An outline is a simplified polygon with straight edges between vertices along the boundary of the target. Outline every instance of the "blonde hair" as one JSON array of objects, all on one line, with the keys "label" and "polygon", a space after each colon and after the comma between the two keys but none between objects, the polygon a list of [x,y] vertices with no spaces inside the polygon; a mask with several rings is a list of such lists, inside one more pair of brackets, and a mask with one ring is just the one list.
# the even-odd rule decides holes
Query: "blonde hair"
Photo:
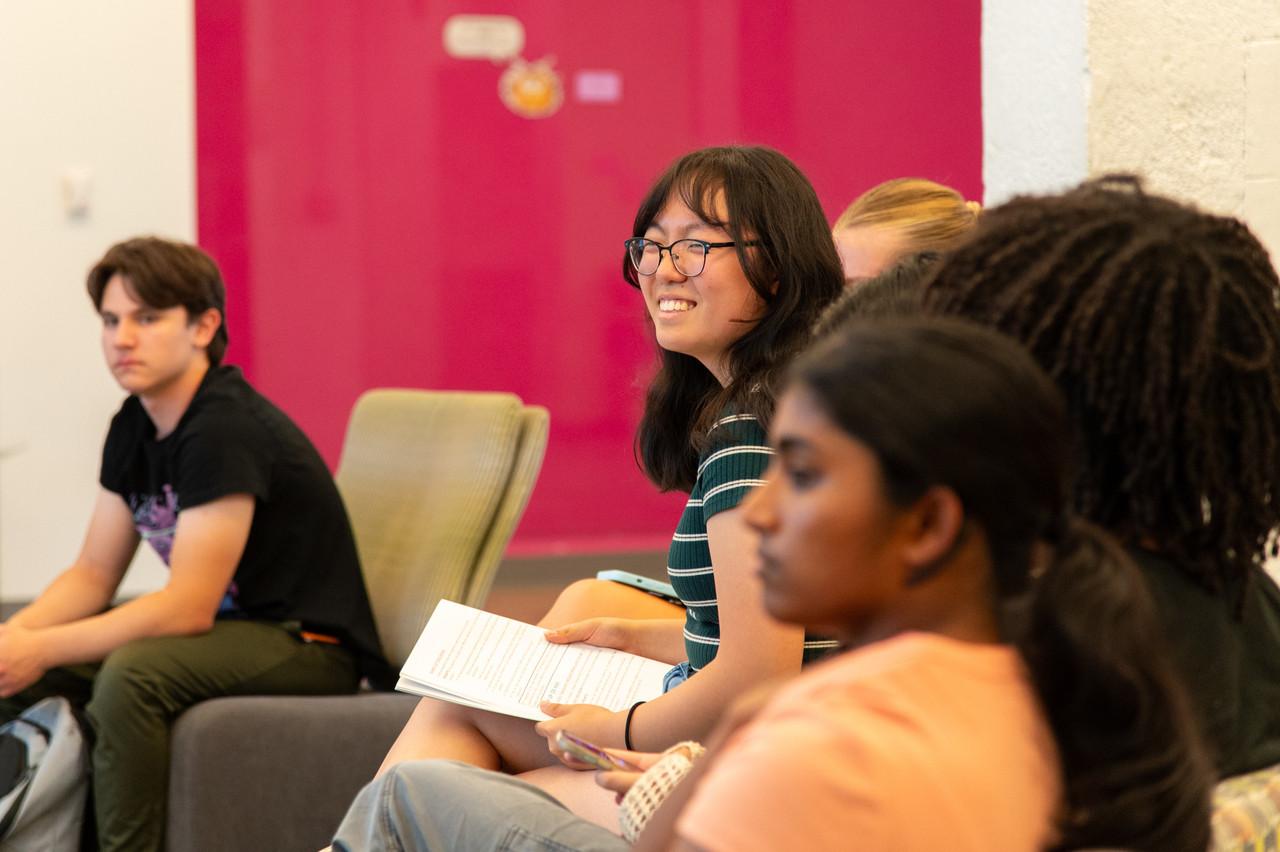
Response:
[{"label": "blonde hair", "polygon": [[977,201],[966,201],[960,193],[950,187],[922,178],[898,178],[881,183],[859,196],[838,218],[833,228],[835,234],[847,228],[867,226],[892,228],[900,232],[906,240],[901,254],[948,250],[976,224],[982,206]]}]

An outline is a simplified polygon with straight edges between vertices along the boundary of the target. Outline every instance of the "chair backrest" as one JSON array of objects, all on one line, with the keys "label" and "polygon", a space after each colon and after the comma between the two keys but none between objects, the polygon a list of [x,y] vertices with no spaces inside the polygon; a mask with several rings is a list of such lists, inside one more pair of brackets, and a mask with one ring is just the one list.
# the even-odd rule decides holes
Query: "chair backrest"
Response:
[{"label": "chair backrest", "polygon": [[513,394],[379,389],[363,394],[353,409],[336,478],[349,512],[378,631],[388,661],[398,669],[406,659],[436,603],[442,598],[482,606],[504,551],[530,496],[545,451],[549,418],[545,409],[525,405]]},{"label": "chair backrest", "polygon": [[546,407],[525,405],[520,414],[520,439],[508,484],[481,553],[472,572],[466,596],[461,602],[471,606],[481,607],[487,599],[506,548],[523,514],[537,480],[544,457],[549,434],[549,413]]}]

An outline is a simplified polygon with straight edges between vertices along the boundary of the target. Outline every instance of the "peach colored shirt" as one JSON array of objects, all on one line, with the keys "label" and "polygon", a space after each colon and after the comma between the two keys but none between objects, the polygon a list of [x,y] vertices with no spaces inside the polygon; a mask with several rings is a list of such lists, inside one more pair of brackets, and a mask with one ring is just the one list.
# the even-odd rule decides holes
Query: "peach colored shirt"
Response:
[{"label": "peach colored shirt", "polygon": [[847,653],[813,668],[780,691],[756,719],[732,736],[678,821],[677,835],[706,850],[949,850],[1038,850],[1053,842],[1053,819],[1062,793],[1057,750],[1020,657],[1011,647],[965,643],[926,633],[908,633]]}]

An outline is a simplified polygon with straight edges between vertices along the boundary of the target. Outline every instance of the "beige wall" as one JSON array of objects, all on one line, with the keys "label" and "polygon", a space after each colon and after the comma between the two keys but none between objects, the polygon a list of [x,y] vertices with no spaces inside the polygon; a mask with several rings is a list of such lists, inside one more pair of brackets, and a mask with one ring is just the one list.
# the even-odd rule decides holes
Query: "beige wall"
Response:
[{"label": "beige wall", "polygon": [[1089,171],[1094,174],[1116,170],[1133,170],[1145,174],[1153,187],[1215,210],[1243,217],[1275,256],[1280,250],[1280,0],[1243,0],[1195,2],[1188,0],[1088,0],[1088,55],[1092,86],[1089,105]]}]

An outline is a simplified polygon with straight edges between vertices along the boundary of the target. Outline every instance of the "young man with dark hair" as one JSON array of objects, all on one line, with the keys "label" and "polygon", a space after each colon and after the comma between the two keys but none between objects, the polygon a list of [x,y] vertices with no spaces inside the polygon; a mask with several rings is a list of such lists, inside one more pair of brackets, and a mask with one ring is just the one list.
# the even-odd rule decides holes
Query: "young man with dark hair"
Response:
[{"label": "young man with dark hair", "polygon": [[[83,707],[92,731],[95,805],[101,849],[156,850],[163,848],[169,726],[182,711],[199,701],[223,695],[344,693],[355,690],[363,673],[382,680],[385,670],[347,516],[334,482],[314,447],[286,415],[250,387],[237,368],[220,365],[227,343],[224,288],[215,262],[193,245],[142,237],[113,246],[88,275],[87,290],[102,319],[102,346],[109,370],[129,395],[112,421],[103,452],[99,493],[80,554],[39,597],[0,628],[0,720],[42,697],[61,693]],[[140,540],[146,539],[171,570],[165,587],[114,607],[110,605]]]}]

